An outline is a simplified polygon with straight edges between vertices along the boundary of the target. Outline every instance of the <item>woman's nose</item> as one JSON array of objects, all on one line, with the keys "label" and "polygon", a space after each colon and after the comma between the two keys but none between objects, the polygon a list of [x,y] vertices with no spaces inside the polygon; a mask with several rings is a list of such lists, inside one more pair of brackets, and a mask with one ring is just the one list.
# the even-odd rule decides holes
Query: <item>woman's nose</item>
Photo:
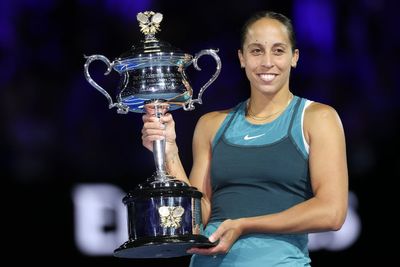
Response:
[{"label": "woman's nose", "polygon": [[270,68],[273,66],[272,56],[267,53],[266,52],[263,56],[261,64],[263,67]]}]

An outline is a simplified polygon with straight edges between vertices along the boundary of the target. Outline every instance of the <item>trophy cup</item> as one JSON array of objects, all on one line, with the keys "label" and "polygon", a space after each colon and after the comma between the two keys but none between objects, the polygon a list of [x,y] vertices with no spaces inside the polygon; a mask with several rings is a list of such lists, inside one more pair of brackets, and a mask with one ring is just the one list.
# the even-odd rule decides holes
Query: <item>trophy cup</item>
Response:
[{"label": "trophy cup", "polygon": [[[148,112],[159,118],[168,110],[175,110],[181,108],[186,111],[194,110],[194,103],[202,104],[202,95],[205,90],[219,75],[221,67],[220,59],[217,54],[218,50],[209,49],[202,50],[193,56],[173,47],[168,43],[157,39],[154,34],[159,31],[163,15],[152,11],[137,13],[137,19],[142,32],[145,37],[138,45],[132,46],[130,50],[111,62],[104,55],[85,56],[86,60],[84,71],[87,81],[107,98],[110,109],[116,107],[118,113],[125,114],[132,112],[142,113]],[[165,140],[158,140],[153,142],[153,152],[156,169],[155,173],[143,183],[127,194],[122,200],[127,209],[128,219],[128,231],[129,239],[114,251],[114,256],[125,258],[164,258],[184,256],[190,247],[207,247],[215,245],[202,235],[201,204],[202,193],[195,188],[177,179],[166,172],[165,161]],[[197,98],[193,100],[193,91],[185,72],[186,68],[192,64],[197,70],[201,70],[196,61],[204,55],[212,56],[216,63],[216,69],[211,78],[200,88]],[[89,74],[89,65],[96,60],[103,61],[107,66],[107,71],[103,74],[108,75],[114,68],[120,75],[119,91],[115,103],[109,93],[96,83]]]}]

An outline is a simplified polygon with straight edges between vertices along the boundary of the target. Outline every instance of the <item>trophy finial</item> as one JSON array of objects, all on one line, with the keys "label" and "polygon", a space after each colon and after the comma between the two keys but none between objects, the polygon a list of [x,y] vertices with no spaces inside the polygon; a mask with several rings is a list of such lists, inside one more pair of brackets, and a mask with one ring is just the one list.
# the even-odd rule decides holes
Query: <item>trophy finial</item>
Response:
[{"label": "trophy finial", "polygon": [[139,12],[137,15],[137,19],[139,23],[140,29],[141,27],[141,32],[145,34],[147,38],[148,35],[153,36],[156,32],[160,31],[160,23],[163,19],[163,15],[160,13],[156,13],[152,11],[146,11],[144,12]]}]

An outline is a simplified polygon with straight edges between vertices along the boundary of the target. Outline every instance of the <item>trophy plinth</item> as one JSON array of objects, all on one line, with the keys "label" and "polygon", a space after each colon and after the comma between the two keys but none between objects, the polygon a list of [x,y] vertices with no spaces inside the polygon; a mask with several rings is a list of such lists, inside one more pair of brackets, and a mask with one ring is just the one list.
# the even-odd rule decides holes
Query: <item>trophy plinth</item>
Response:
[{"label": "trophy plinth", "polygon": [[[107,98],[109,109],[116,107],[119,114],[126,114],[131,112],[151,114],[160,118],[164,115],[167,110],[175,110],[181,108],[186,111],[194,110],[194,103],[202,104],[202,95],[205,90],[219,75],[221,67],[221,62],[217,54],[218,50],[209,49],[202,50],[193,56],[173,47],[169,43],[158,40],[154,34],[159,31],[162,14],[147,11],[136,14],[140,28],[145,37],[138,45],[132,46],[130,50],[111,62],[104,55],[85,56],[86,60],[84,67],[85,77],[90,84]],[[123,198],[128,214],[128,231],[129,239],[114,251],[114,256],[125,258],[163,258],[176,257],[188,255],[186,251],[192,247],[209,247],[215,245],[202,235],[201,204],[202,193],[196,189],[168,174],[165,167],[165,140],[157,140],[152,143],[156,172],[144,183],[140,184]],[[193,91],[185,71],[192,64],[197,70],[201,70],[197,63],[198,59],[205,55],[212,56],[216,63],[216,69],[210,80],[200,88],[197,98],[193,100]],[[107,66],[106,76],[113,70],[117,71],[121,76],[116,101],[99,85],[92,79],[89,73],[89,65],[96,60],[103,61]]]},{"label": "trophy plinth", "polygon": [[195,188],[171,177],[167,177],[166,181],[161,181],[156,178],[152,177],[146,183],[138,185],[136,189],[130,192],[123,200],[128,210],[129,240],[114,251],[114,255],[118,257],[129,258],[166,258],[183,256],[187,255],[186,251],[192,247],[209,247],[214,245],[205,236],[201,235],[201,201],[202,193]]}]

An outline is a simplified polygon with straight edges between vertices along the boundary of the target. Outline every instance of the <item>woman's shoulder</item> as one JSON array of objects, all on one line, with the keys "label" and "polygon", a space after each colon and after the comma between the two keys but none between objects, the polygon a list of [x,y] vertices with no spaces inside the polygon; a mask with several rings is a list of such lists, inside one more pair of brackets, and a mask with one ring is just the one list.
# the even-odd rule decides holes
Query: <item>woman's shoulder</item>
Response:
[{"label": "woman's shoulder", "polygon": [[212,121],[217,120],[223,119],[232,111],[232,107],[231,109],[227,109],[223,110],[214,111],[206,113],[200,117],[200,120]]},{"label": "woman's shoulder", "polygon": [[341,128],[341,122],[340,118],[336,109],[329,105],[318,102],[312,102],[306,107],[304,114],[304,127],[306,132],[321,131],[321,129],[331,129],[331,127],[337,127]]},{"label": "woman's shoulder", "polygon": [[305,118],[312,119],[310,120],[325,118],[333,116],[335,117],[337,116],[337,112],[332,106],[318,102],[313,101],[306,107],[305,112]]},{"label": "woman's shoulder", "polygon": [[198,122],[199,126],[203,126],[208,128],[210,129],[219,126],[224,120],[232,110],[233,109],[224,109],[226,110],[221,110],[209,112],[201,116]]},{"label": "woman's shoulder", "polygon": [[197,123],[196,127],[197,131],[202,133],[202,135],[206,135],[210,137],[209,138],[211,141],[212,139],[222,124],[229,114],[230,113],[234,110],[234,108],[230,108],[232,109],[229,109],[214,111],[206,113],[200,117]]}]

